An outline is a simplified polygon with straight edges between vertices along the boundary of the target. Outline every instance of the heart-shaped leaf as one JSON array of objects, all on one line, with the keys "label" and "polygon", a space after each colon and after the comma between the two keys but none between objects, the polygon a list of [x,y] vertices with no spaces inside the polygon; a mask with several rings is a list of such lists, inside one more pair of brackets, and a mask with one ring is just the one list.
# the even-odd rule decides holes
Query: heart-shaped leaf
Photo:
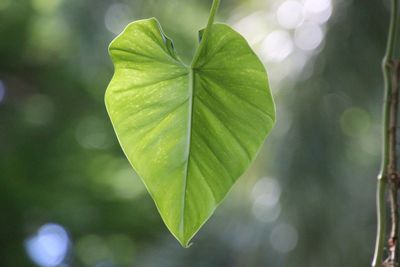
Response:
[{"label": "heart-shaped leaf", "polygon": [[115,73],[106,92],[106,106],[120,143],[131,164],[143,181],[152,197],[166,225],[183,246],[187,246],[190,240],[210,216],[238,178],[247,169],[259,150],[275,121],[275,112],[273,100],[268,85],[267,76],[263,65],[242,36],[226,25],[213,23],[213,13],[207,28],[200,33],[200,44],[191,66],[185,66],[176,54],[171,40],[165,36],[157,20],[153,18],[131,23],[111,44],[109,49],[115,68]]}]

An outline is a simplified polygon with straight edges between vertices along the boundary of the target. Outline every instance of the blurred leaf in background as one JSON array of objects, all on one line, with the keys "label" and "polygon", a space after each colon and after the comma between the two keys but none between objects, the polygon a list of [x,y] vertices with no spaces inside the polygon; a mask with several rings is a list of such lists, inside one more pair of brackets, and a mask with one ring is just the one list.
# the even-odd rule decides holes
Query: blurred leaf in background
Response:
[{"label": "blurred leaf in background", "polygon": [[277,125],[251,169],[240,180],[216,214],[194,240],[194,246],[183,250],[168,233],[137,175],[133,172],[118,145],[107,117],[103,101],[104,92],[113,72],[107,51],[108,43],[131,21],[156,16],[175,43],[185,62],[189,62],[197,42],[196,31],[206,22],[211,1],[192,0],[182,1],[137,0],[133,1],[75,0],[0,0],[0,266],[139,266],[144,267],[209,266],[228,267],[237,266],[306,267],[367,266],[372,256],[375,227],[375,180],[379,163],[381,101],[382,97],[380,62],[384,48],[388,16],[386,1],[336,0],[248,0],[222,1],[219,20],[228,23],[245,36],[267,67],[277,106]]}]

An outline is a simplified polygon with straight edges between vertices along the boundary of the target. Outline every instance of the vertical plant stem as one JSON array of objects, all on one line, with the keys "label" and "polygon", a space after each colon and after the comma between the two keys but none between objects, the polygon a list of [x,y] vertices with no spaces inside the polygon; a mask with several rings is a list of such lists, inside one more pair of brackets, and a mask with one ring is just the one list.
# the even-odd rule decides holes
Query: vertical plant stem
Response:
[{"label": "vertical plant stem", "polygon": [[391,266],[398,266],[398,230],[399,226],[398,197],[399,182],[398,178],[397,161],[396,141],[397,127],[398,104],[399,86],[398,88],[399,66],[400,66],[399,61],[391,61],[391,78],[392,88],[389,101],[390,110],[389,133],[389,160],[387,169],[390,187],[389,193],[391,216],[391,229],[388,242],[389,256],[386,262]]},{"label": "vertical plant stem", "polygon": [[209,33],[212,26],[213,25],[215,16],[218,9],[219,8],[220,0],[213,0],[213,2],[210,13],[207,25],[203,32],[202,39],[200,42],[199,48],[198,48],[196,53],[194,56],[191,66],[193,68],[196,64],[200,56],[209,36]]},{"label": "vertical plant stem", "polygon": [[213,0],[213,2],[209,17],[206,29],[206,31],[208,31],[214,22],[214,19],[217,11],[219,7],[220,1],[221,0]]},{"label": "vertical plant stem", "polygon": [[[397,167],[396,162],[397,158],[396,143],[398,103],[398,87],[399,65],[394,56],[396,37],[398,33],[398,6],[399,0],[392,0],[391,9],[391,15],[389,28],[389,32],[386,50],[382,66],[384,78],[384,95],[383,134],[383,145],[381,169],[378,177],[377,194],[377,233],[374,257],[372,267],[393,266],[397,266],[398,258],[398,249],[397,245],[398,231],[398,206],[397,202],[398,180]],[[386,232],[386,203],[385,198],[386,188],[389,183],[390,189],[389,193],[390,197],[391,213],[391,234],[388,242],[389,252],[389,257],[384,263],[382,262],[384,253]]]},{"label": "vertical plant stem", "polygon": [[386,213],[385,198],[386,184],[386,180],[383,176],[379,175],[378,177],[377,194],[377,234],[375,247],[374,258],[372,263],[372,267],[381,267],[382,260],[383,256],[385,240],[386,228]]}]

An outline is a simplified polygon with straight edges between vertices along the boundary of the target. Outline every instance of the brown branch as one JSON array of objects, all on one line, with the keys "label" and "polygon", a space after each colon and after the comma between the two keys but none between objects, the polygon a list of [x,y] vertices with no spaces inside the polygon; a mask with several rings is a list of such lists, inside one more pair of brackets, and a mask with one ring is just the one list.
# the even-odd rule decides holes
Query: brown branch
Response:
[{"label": "brown branch", "polygon": [[388,99],[388,104],[390,108],[389,117],[389,125],[387,134],[389,138],[388,143],[389,153],[387,169],[388,180],[390,187],[389,193],[391,218],[391,226],[390,235],[388,241],[388,248],[389,256],[385,262],[384,266],[393,267],[399,266],[398,258],[399,246],[398,248],[399,238],[399,207],[398,202],[399,180],[399,174],[397,166],[397,151],[396,147],[397,139],[397,131],[398,109],[399,105],[398,100],[399,96],[400,74],[400,60],[391,60],[386,67],[390,70],[391,88],[390,96]]},{"label": "brown branch", "polygon": [[[382,63],[384,79],[383,127],[382,158],[380,173],[377,182],[377,233],[374,256],[372,267],[389,267],[398,266],[398,218],[399,220],[397,197],[399,176],[397,171],[396,142],[397,123],[399,80],[400,64],[395,55],[396,45],[396,39],[398,39],[400,25],[399,12],[399,8],[400,0],[391,0],[391,11],[386,50]],[[386,193],[388,185],[390,199],[391,215],[391,227],[390,236],[388,242],[388,258],[383,264],[382,262],[385,249],[386,229]]]}]

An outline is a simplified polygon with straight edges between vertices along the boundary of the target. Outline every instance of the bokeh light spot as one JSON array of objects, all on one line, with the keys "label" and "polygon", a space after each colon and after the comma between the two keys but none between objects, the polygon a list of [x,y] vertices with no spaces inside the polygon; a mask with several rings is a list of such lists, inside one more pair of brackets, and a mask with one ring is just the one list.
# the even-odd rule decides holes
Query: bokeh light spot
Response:
[{"label": "bokeh light spot", "polygon": [[290,55],[293,50],[293,42],[291,37],[288,32],[280,30],[276,30],[267,35],[267,36],[262,43],[261,48],[261,55],[265,60],[274,62],[278,62],[282,61]]},{"label": "bokeh light spot", "polygon": [[346,109],[343,113],[340,119],[340,123],[341,127],[343,133],[351,137],[358,137],[363,135],[367,132],[369,131],[371,124],[371,119],[369,113],[364,110],[360,108],[353,107],[353,108]]},{"label": "bokeh light spot", "polygon": [[256,12],[252,14],[249,14],[251,15],[245,17],[234,23],[233,24],[233,28],[243,35],[248,42],[252,46],[259,43],[260,42],[264,39],[267,31],[265,21],[265,14],[261,12]]},{"label": "bokeh light spot", "polygon": [[307,12],[320,13],[325,11],[326,10],[331,8],[332,6],[331,0],[307,0],[304,2],[304,6]]},{"label": "bokeh light spot", "polygon": [[129,16],[129,10],[131,9],[128,5],[119,3],[115,3],[115,4],[110,5],[105,14],[105,17],[104,22],[107,29],[111,32],[115,34],[119,34],[129,22],[134,20],[133,18]]},{"label": "bokeh light spot", "polygon": [[277,11],[277,19],[280,25],[285,28],[288,29],[293,29],[299,26],[304,21],[303,6],[300,2],[292,0],[287,0],[280,5]]},{"label": "bokeh light spot", "polygon": [[308,51],[314,50],[319,47],[323,40],[324,36],[324,34],[320,26],[314,23],[305,23],[295,30],[295,44],[301,49]]},{"label": "bokeh light spot", "polygon": [[305,9],[305,15],[308,20],[319,24],[323,24],[327,22],[330,18],[332,14],[333,10],[331,0],[306,0],[304,5]]},{"label": "bokeh light spot", "polygon": [[29,238],[25,243],[25,247],[28,254],[31,259],[37,264],[44,267],[48,267],[57,266],[61,264],[67,254],[69,245],[69,238],[67,233],[65,229],[61,226],[57,224],[50,223],[42,226],[39,230],[36,236]]},{"label": "bokeh light spot", "polygon": [[252,210],[254,217],[260,221],[265,222],[272,222],[276,220],[279,216],[281,211],[281,207],[279,201],[281,193],[281,189],[279,184],[276,180],[272,178],[264,177],[258,181],[253,188],[251,195],[254,200]]},{"label": "bokeh light spot", "polygon": [[275,205],[278,203],[281,193],[281,188],[277,180],[273,178],[268,177],[264,177],[260,179],[259,179],[256,184],[255,184],[251,193],[253,199],[255,200],[261,197],[270,205]]},{"label": "bokeh light spot", "polygon": [[112,177],[112,180],[110,180],[111,184],[111,186],[114,190],[116,195],[121,198],[126,199],[132,199],[136,197],[142,193],[143,191],[143,186],[137,184],[138,180],[131,168],[130,167],[128,168],[122,169],[116,172],[115,176]]}]

